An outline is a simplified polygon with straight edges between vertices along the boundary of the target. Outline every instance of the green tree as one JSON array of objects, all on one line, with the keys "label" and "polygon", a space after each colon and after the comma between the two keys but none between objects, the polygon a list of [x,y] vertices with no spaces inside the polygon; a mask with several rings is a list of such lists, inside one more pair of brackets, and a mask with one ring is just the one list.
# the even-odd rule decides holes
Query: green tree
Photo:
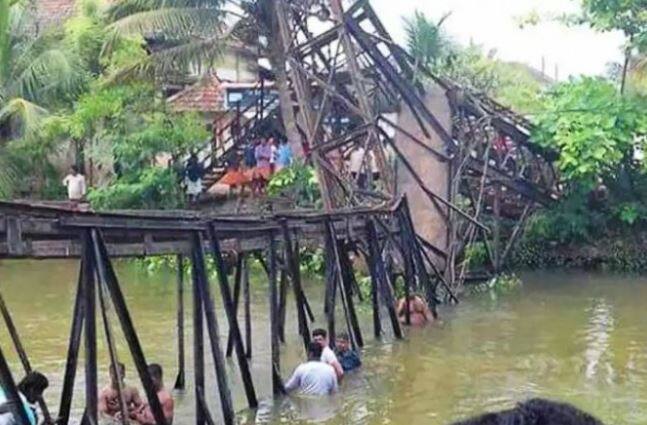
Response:
[{"label": "green tree", "polygon": [[66,50],[60,43],[60,37],[51,33],[35,34],[27,6],[23,2],[14,0],[0,0],[0,125],[6,136],[30,134],[36,129],[39,122],[46,114],[46,104],[66,95],[75,90],[78,85],[80,73],[80,64],[77,56]]},{"label": "green tree", "polygon": [[223,8],[225,0],[122,0],[114,3],[108,11],[108,18],[111,23],[108,27],[109,35],[104,46],[104,53],[110,53],[122,37],[143,37],[149,42],[149,54],[120,68],[114,78],[140,77],[151,77],[164,78],[170,75],[176,76],[208,69],[221,54],[224,42],[229,36],[224,30],[224,20],[227,15]]},{"label": "green tree", "polygon": [[623,32],[626,38],[625,53],[625,58],[622,68],[620,82],[620,90],[622,94],[625,90],[628,74],[633,56],[647,52],[647,5],[644,0],[581,0],[582,9],[581,14],[570,18],[576,22],[587,24],[600,31],[612,31],[617,30]]},{"label": "green tree", "polygon": [[645,139],[647,132],[647,117],[644,112],[647,105],[644,98],[620,96],[610,82],[599,78],[583,78],[560,84],[544,96],[544,111],[536,117],[536,128],[532,139],[541,145],[553,148],[560,153],[557,163],[564,179],[591,188],[601,179],[618,177],[619,167],[625,165],[629,166],[632,162],[636,148],[644,149]]}]

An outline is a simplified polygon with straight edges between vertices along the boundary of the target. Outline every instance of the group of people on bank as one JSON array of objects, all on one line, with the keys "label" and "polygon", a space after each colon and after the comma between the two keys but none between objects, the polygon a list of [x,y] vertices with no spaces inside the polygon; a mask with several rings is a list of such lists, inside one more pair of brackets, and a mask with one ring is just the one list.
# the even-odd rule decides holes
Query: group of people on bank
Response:
[{"label": "group of people on bank", "polygon": [[[100,416],[100,423],[113,424],[122,423],[122,415],[127,414],[129,423],[143,425],[155,425],[156,421],[149,403],[141,398],[137,389],[125,383],[125,366],[119,362],[116,369],[110,366],[110,383],[100,391],[98,402],[98,412]],[[18,394],[21,400],[23,410],[30,425],[36,425],[40,423],[36,405],[49,385],[47,377],[40,372],[32,371],[27,374],[17,385]],[[174,402],[171,392],[165,388],[163,380],[163,370],[159,364],[149,364],[148,372],[168,425],[172,424],[174,413]],[[0,386],[0,425],[14,425],[18,423],[8,397]],[[122,391],[122,399],[120,400],[119,387]]]}]

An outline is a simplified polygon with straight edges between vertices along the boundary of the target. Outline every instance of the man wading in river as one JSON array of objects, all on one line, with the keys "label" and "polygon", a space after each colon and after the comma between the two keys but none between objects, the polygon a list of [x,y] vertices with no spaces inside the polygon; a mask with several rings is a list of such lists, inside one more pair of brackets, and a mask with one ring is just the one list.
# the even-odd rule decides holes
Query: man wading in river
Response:
[{"label": "man wading in river", "polygon": [[322,346],[316,342],[310,342],[308,348],[308,361],[297,367],[285,386],[286,392],[291,392],[298,389],[301,394],[322,396],[331,394],[337,391],[338,387],[337,380],[334,369],[329,365],[322,361]]},{"label": "man wading in river", "polygon": [[123,390],[124,402],[127,413],[130,413],[140,408],[143,403],[136,388],[127,386],[125,382],[125,365],[122,363],[117,363],[117,372],[111,364],[110,369],[110,385],[102,389],[99,395],[98,410],[102,417],[102,420],[106,420],[109,424],[113,419],[117,419],[121,415],[120,408],[118,389],[120,383]]},{"label": "man wading in river", "polygon": [[343,378],[344,372],[342,367],[338,360],[336,355],[330,347],[327,332],[326,330],[319,328],[312,331],[312,337],[313,341],[317,343],[321,346],[322,350],[321,361],[328,364],[333,367],[337,377],[338,382]]}]

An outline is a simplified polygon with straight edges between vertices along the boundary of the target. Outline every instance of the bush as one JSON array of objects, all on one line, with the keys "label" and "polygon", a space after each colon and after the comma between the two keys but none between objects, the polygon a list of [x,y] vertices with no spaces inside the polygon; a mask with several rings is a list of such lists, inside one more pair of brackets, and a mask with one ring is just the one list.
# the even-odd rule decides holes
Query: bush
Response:
[{"label": "bush", "polygon": [[100,210],[115,209],[172,209],[181,208],[184,204],[184,197],[175,172],[173,170],[156,167],[144,168],[140,173],[119,178],[108,187],[91,190],[88,195],[88,199],[94,209]]}]

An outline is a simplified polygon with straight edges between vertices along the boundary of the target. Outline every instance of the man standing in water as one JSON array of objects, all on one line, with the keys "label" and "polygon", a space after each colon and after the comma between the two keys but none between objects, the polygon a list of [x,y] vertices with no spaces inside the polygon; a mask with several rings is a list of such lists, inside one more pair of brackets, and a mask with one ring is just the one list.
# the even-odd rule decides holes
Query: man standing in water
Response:
[{"label": "man standing in water", "polygon": [[117,363],[117,372],[111,364],[110,369],[110,385],[102,389],[99,395],[99,400],[98,409],[101,416],[106,419],[117,418],[121,415],[118,388],[120,383],[123,392],[123,396],[126,410],[129,414],[142,406],[142,401],[136,388],[127,386],[125,382],[125,365],[122,363]]},{"label": "man standing in water", "polygon": [[347,371],[353,370],[361,366],[361,361],[359,356],[357,352],[351,348],[350,344],[350,340],[348,334],[344,333],[337,334],[335,348],[336,348],[335,353],[341,365],[344,372],[349,372]]},{"label": "man standing in water", "polygon": [[329,345],[328,335],[326,330],[319,328],[312,331],[312,335],[313,341],[317,343],[321,346],[322,350],[321,361],[328,364],[334,368],[338,381],[342,380],[344,372],[335,354]]},{"label": "man standing in water", "polygon": [[407,324],[407,306],[409,310],[410,326],[422,326],[428,323],[434,322],[436,318],[429,308],[426,302],[419,295],[413,294],[405,301],[405,298],[401,298],[397,303],[396,310],[398,318],[401,324]]},{"label": "man standing in water", "polygon": [[[153,386],[158,398],[168,425],[171,425],[173,421],[174,411],[174,401],[170,392],[164,387],[163,378],[163,372],[162,367],[158,364],[150,364],[148,367],[148,372],[153,382]],[[131,414],[131,419],[135,420],[141,425],[155,425],[156,421],[150,406],[150,400],[149,403],[145,404],[137,411]]]},{"label": "man standing in water", "polygon": [[322,348],[320,344],[316,342],[310,342],[308,348],[308,361],[298,366],[291,377],[285,385],[286,392],[291,392],[296,390],[300,390],[301,394],[322,396],[331,394],[337,391],[338,387],[336,374],[333,368],[322,361]]}]

